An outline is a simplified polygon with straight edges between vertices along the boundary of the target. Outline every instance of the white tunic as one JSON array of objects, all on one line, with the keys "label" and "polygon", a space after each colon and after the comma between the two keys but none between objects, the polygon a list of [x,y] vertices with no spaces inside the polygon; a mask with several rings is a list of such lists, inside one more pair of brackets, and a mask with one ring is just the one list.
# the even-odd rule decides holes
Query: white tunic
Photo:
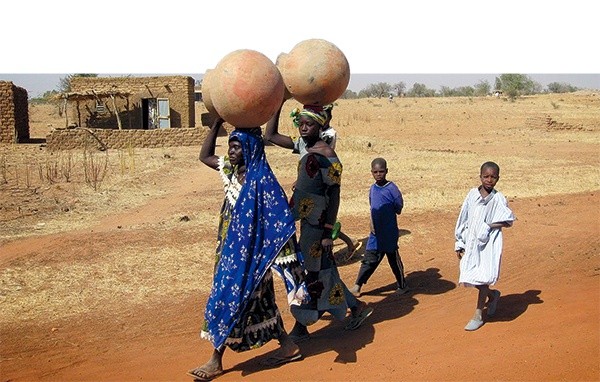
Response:
[{"label": "white tunic", "polygon": [[469,192],[463,203],[455,228],[455,250],[464,249],[464,254],[460,262],[460,270],[459,283],[465,285],[494,285],[498,279],[500,268],[503,241],[501,228],[491,229],[488,224],[505,222],[511,225],[516,218],[508,206],[507,201],[503,194],[494,189],[487,197],[483,198],[480,193],[478,188],[473,188]]}]

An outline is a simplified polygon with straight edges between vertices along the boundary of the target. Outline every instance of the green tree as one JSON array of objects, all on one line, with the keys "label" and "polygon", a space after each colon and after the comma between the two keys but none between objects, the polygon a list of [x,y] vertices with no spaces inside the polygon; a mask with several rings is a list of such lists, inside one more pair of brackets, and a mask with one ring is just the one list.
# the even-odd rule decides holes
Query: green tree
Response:
[{"label": "green tree", "polygon": [[346,89],[340,98],[345,99],[355,99],[358,97],[356,92],[353,91],[349,89]]},{"label": "green tree", "polygon": [[455,95],[454,92],[455,94],[454,90],[449,87],[444,85],[445,86],[441,86],[440,91],[440,95],[443,97],[450,97]]},{"label": "green tree", "polygon": [[403,82],[401,81],[393,85],[393,88],[396,92],[396,96],[400,97],[404,94],[406,89],[406,84]]},{"label": "green tree", "polygon": [[475,85],[475,95],[478,96],[485,96],[491,93],[491,87],[490,83],[486,80],[480,80],[478,84]]},{"label": "green tree", "polygon": [[388,83],[382,82],[370,84],[359,92],[358,96],[359,98],[374,97],[380,98],[387,95],[391,92],[392,86]]},{"label": "green tree", "polygon": [[419,83],[414,83],[412,89],[408,91],[407,96],[414,97],[434,97],[435,95],[435,90],[427,88],[426,85]]},{"label": "green tree", "polygon": [[501,91],[502,89],[502,83],[499,77],[496,77],[495,80],[494,91]]},{"label": "green tree", "polygon": [[464,86],[456,88],[456,91],[457,95],[462,96],[470,97],[474,96],[475,92],[475,89],[471,86]]},{"label": "green tree", "polygon": [[384,82],[380,82],[378,83],[369,85],[371,95],[375,97],[379,98],[387,96],[391,91],[392,90],[392,86],[388,83]]},{"label": "green tree", "polygon": [[522,95],[535,94],[536,90],[539,91],[540,85],[532,80],[529,76],[522,74],[501,74],[499,79],[501,86],[500,90],[505,94],[511,99],[513,100]]},{"label": "green tree", "polygon": [[357,97],[360,98],[367,98],[371,97],[371,95],[367,90],[366,88],[359,91]]},{"label": "green tree", "polygon": [[56,90],[50,90],[52,91],[47,91],[42,94],[41,96],[34,98],[31,99],[30,102],[35,104],[48,103],[56,103],[56,101],[55,96],[60,93]]},{"label": "green tree", "polygon": [[561,93],[574,92],[578,90],[578,88],[567,83],[561,82],[562,83],[557,82],[553,82],[547,85],[547,87],[548,91],[552,93]]}]

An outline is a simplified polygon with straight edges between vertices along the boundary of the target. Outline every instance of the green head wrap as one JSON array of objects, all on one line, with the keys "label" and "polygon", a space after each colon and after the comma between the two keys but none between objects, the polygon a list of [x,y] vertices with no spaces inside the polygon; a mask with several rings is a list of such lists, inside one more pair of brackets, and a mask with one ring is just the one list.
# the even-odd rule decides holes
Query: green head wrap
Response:
[{"label": "green head wrap", "polygon": [[289,116],[293,118],[294,127],[299,127],[299,119],[301,116],[305,116],[309,117],[318,123],[321,127],[324,126],[328,116],[327,111],[327,106],[323,107],[314,105],[304,105],[302,110],[294,108]]}]

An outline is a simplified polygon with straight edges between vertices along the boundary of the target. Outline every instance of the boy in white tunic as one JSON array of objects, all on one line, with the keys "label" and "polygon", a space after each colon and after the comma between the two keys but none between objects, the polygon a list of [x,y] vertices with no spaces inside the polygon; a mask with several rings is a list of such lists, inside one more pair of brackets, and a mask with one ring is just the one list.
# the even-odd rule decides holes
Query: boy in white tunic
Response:
[{"label": "boy in white tunic", "polygon": [[486,316],[494,316],[500,296],[500,291],[490,289],[490,285],[494,285],[498,279],[500,267],[502,250],[502,228],[512,226],[515,216],[508,206],[505,196],[494,188],[499,179],[500,168],[495,162],[485,162],[480,169],[480,175],[481,185],[470,190],[463,203],[455,228],[455,250],[460,262],[460,269],[459,284],[476,287],[478,291],[477,307],[474,315],[465,327],[468,332],[480,328],[483,324],[483,308],[488,301]]}]

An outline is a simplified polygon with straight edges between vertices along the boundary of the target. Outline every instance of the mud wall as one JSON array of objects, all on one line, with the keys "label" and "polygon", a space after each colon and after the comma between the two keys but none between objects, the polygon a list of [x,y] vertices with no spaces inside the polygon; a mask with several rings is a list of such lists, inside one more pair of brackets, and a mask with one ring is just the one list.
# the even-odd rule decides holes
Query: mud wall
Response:
[{"label": "mud wall", "polygon": [[209,130],[205,128],[188,128],[166,129],[142,130],[137,129],[129,130],[79,128],[72,128],[68,129],[57,129],[48,134],[46,138],[46,145],[49,151],[67,150],[83,148],[94,148],[102,150],[109,149],[124,149],[132,147],[141,148],[183,146],[196,146],[200,147],[205,137]]},{"label": "mud wall", "polygon": [[26,90],[20,87],[15,86],[11,81],[0,81],[0,143],[15,143],[24,142],[30,139],[29,128],[28,99],[28,95]]}]

